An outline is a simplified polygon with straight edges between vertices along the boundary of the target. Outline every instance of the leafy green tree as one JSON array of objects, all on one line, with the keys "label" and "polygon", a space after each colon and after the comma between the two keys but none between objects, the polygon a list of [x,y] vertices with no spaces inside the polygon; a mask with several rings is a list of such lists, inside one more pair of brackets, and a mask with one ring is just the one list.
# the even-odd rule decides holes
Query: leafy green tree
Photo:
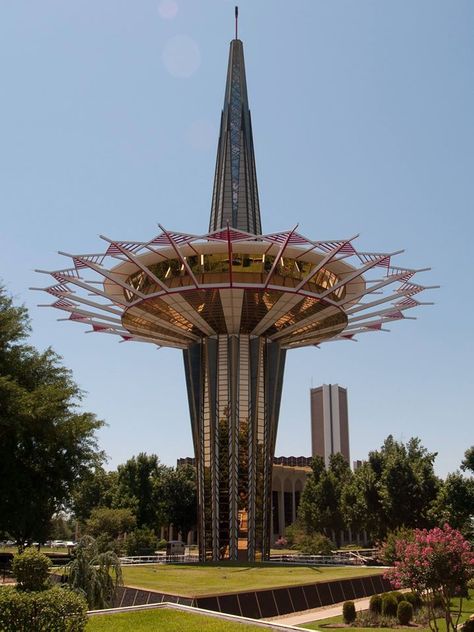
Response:
[{"label": "leafy green tree", "polygon": [[197,505],[196,478],[195,468],[188,466],[168,470],[158,488],[158,495],[163,503],[163,511],[168,523],[173,524],[182,535],[185,538],[189,530],[197,524]]},{"label": "leafy green tree", "polygon": [[69,563],[67,576],[69,587],[84,594],[91,609],[100,609],[107,608],[112,606],[118,587],[123,584],[120,560],[114,552],[108,551],[100,553],[95,540],[89,536],[84,536],[79,542],[76,548],[74,559]]},{"label": "leafy green tree", "polygon": [[128,534],[125,544],[127,555],[133,556],[148,555],[153,555],[157,547],[158,541],[155,532],[149,528],[143,527],[135,530]]},{"label": "leafy green tree", "polygon": [[49,535],[51,540],[65,540],[69,541],[74,539],[75,535],[75,521],[73,517],[63,512],[59,512],[53,516],[50,522],[50,528]]},{"label": "leafy green tree", "polygon": [[[431,506],[437,495],[440,480],[435,476],[433,465],[437,453],[429,453],[421,444],[419,438],[411,438],[405,445],[389,436],[382,447],[380,455],[383,468],[380,479],[380,495],[385,517],[384,523],[388,529],[395,529],[402,526],[417,528],[431,526],[431,521],[429,515]],[[402,513],[400,507],[404,508]]]},{"label": "leafy green tree", "polygon": [[89,518],[86,523],[86,533],[95,537],[105,535],[112,540],[117,538],[134,529],[136,523],[136,519],[131,510],[127,508],[116,509],[103,507],[98,507],[93,509]]},{"label": "leafy green tree", "polygon": [[472,538],[473,534],[474,500],[474,479],[462,476],[459,472],[449,474],[444,482],[440,487],[437,497],[432,510],[432,514],[437,524],[441,526],[446,523],[450,524],[453,528],[457,529],[467,538]]},{"label": "leafy green tree", "polygon": [[78,411],[82,394],[72,378],[70,371],[61,365],[59,357],[50,349],[40,352],[24,342],[30,330],[27,313],[23,307],[15,307],[3,288],[0,288],[0,441],[3,456],[0,460],[0,532],[8,532],[18,543],[21,551],[25,543],[36,541],[42,542],[47,539],[51,517],[65,507],[70,500],[76,483],[86,470],[102,461],[105,456],[98,450],[96,431],[104,424],[91,413]]},{"label": "leafy green tree", "polygon": [[474,445],[473,445],[465,452],[464,459],[461,464],[461,469],[464,471],[469,470],[473,475],[474,473]]},{"label": "leafy green tree", "polygon": [[354,531],[361,531],[365,530],[372,538],[377,538],[382,537],[385,532],[384,516],[379,489],[379,479],[377,475],[369,462],[364,462],[355,472],[350,481],[344,486],[341,497],[341,505],[343,514],[348,525]]},{"label": "leafy green tree", "polygon": [[90,516],[93,509],[97,507],[112,507],[114,503],[114,498],[116,494],[117,481],[118,475],[116,471],[106,472],[102,466],[98,465],[86,471],[79,482],[73,495],[72,508],[75,516],[81,523],[85,523]]},{"label": "leafy green tree", "polygon": [[340,546],[340,532],[345,528],[346,524],[342,509],[342,496],[344,487],[350,483],[352,474],[348,464],[340,454],[331,455],[329,466],[325,469],[323,460],[319,456],[313,459],[312,472],[308,477],[302,494],[299,511],[306,527],[309,532],[322,532],[330,536],[334,532],[337,546]]},{"label": "leafy green tree", "polygon": [[441,482],[435,475],[433,465],[436,454],[427,452],[418,438],[412,438],[406,444],[395,441],[390,434],[380,449],[369,453],[368,461],[361,466],[347,482],[342,492],[342,513],[347,524],[356,530],[366,530],[372,539],[384,539],[388,531],[393,531],[401,527],[416,528],[433,526],[432,510]]},{"label": "leafy green tree", "polygon": [[129,459],[125,464],[118,466],[117,483],[115,490],[114,507],[124,507],[132,509],[136,517],[137,527],[143,527],[156,528],[165,522],[164,507],[163,499],[156,495],[156,490],[160,488],[161,482],[169,469],[160,463],[157,456],[142,453]]}]

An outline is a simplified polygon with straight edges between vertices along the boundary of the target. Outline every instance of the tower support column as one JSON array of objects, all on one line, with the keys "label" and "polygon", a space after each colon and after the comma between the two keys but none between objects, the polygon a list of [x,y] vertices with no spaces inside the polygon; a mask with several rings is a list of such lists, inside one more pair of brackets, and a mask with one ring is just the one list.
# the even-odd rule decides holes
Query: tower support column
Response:
[{"label": "tower support column", "polygon": [[270,543],[271,477],[286,352],[278,344],[266,338],[240,334],[204,338],[184,351],[185,368],[197,469],[199,540],[201,561],[240,560],[251,561],[269,558]]}]

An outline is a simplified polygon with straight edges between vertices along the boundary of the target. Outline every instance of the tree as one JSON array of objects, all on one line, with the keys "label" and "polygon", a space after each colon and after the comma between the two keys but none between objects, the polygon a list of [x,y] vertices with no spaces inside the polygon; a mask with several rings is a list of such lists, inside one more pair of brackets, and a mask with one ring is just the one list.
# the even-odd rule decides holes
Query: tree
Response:
[{"label": "tree", "polygon": [[117,484],[115,492],[114,507],[127,507],[132,509],[136,517],[137,527],[145,526],[154,529],[165,522],[163,507],[163,499],[156,495],[156,490],[160,488],[160,483],[169,468],[161,464],[157,456],[142,453],[129,459],[125,464],[118,466]]},{"label": "tree", "polygon": [[196,473],[195,468],[189,466],[185,466],[174,469],[169,469],[164,476],[162,481],[157,490],[157,495],[163,504],[163,509],[167,522],[174,525],[184,538],[192,527],[197,524],[197,508]]},{"label": "tree", "polygon": [[[399,560],[392,569],[388,570],[386,575],[396,589],[408,588],[425,597],[430,617],[430,628],[437,632],[438,628],[434,606],[435,602],[442,604],[447,632],[455,631],[462,611],[462,596],[470,580],[474,575],[474,553],[470,545],[463,537],[461,533],[447,524],[441,529],[437,527],[431,530],[416,530],[413,541],[407,541],[402,538],[398,540],[396,547]],[[458,593],[460,594],[459,609],[455,613],[451,609],[452,598]]]},{"label": "tree", "polygon": [[50,522],[50,526],[49,535],[52,540],[64,540],[68,541],[73,540],[75,535],[74,530],[74,525],[72,517],[63,512],[59,512],[53,516]]},{"label": "tree", "polygon": [[125,543],[127,556],[137,556],[150,555],[154,554],[158,544],[157,537],[154,531],[146,527],[136,529],[126,536],[127,538]]},{"label": "tree", "polygon": [[116,554],[111,551],[100,553],[95,540],[89,536],[84,536],[79,542],[75,552],[75,558],[68,564],[68,583],[71,588],[84,594],[91,609],[100,609],[107,608],[112,606],[118,588],[123,582],[120,561]]},{"label": "tree", "polygon": [[474,501],[474,479],[462,476],[459,472],[449,474],[440,488],[435,502],[432,511],[433,516],[436,522],[441,525],[448,523],[453,527],[459,530],[466,537],[470,539],[473,535]]},{"label": "tree", "polygon": [[104,424],[91,413],[78,411],[82,396],[68,369],[61,365],[59,357],[50,349],[40,352],[24,342],[30,330],[27,312],[23,307],[16,307],[0,287],[0,440],[2,448],[0,463],[0,531],[8,532],[18,543],[21,550],[25,543],[35,541],[43,542],[47,538],[51,517],[65,507],[70,499],[77,481],[87,469],[101,462],[105,456],[98,449],[96,431]]},{"label": "tree", "polygon": [[127,508],[115,509],[103,507],[96,507],[92,512],[86,524],[86,529],[87,533],[95,537],[105,535],[112,540],[117,538],[132,530],[136,524],[136,519],[131,510]]},{"label": "tree", "polygon": [[346,523],[355,531],[361,531],[365,530],[371,537],[376,539],[382,537],[386,531],[384,520],[384,514],[379,489],[379,478],[369,462],[364,462],[354,473],[353,477],[343,488],[341,500],[341,507]]},{"label": "tree", "polygon": [[[394,531],[401,527],[419,528],[433,526],[432,506],[437,496],[440,482],[434,473],[433,465],[436,454],[427,452],[418,438],[411,438],[406,444],[395,441],[390,434],[380,449],[369,453],[368,461],[361,466],[347,482],[342,492],[342,511],[345,522],[356,530],[366,530],[372,539],[384,539],[388,531]],[[400,511],[402,505],[404,510]]]},{"label": "tree", "polygon": [[85,523],[90,516],[93,509],[97,507],[112,507],[116,493],[117,481],[118,476],[116,471],[106,472],[102,466],[98,465],[93,468],[86,471],[79,482],[73,495],[72,508],[75,516],[81,523]]},{"label": "tree", "polygon": [[461,464],[461,469],[464,471],[469,470],[473,475],[474,473],[474,445],[473,445],[465,452],[464,459]]},{"label": "tree", "polygon": [[[419,438],[411,438],[406,445],[393,439],[390,435],[382,446],[381,455],[381,460],[383,467],[380,479],[380,497],[385,517],[384,523],[388,529],[392,530],[402,526],[413,527],[423,527],[430,526],[429,510],[437,494],[439,482],[434,473],[433,464],[437,453],[429,453],[421,444]],[[404,508],[403,512],[400,511],[400,506]]]},{"label": "tree", "polygon": [[299,511],[306,527],[311,532],[324,532],[330,537],[333,531],[337,546],[340,546],[340,532],[345,528],[346,524],[342,511],[342,495],[344,487],[349,484],[352,474],[348,464],[340,454],[331,455],[328,469],[324,468],[324,460],[319,456],[313,459],[312,470],[308,477],[302,494]]}]

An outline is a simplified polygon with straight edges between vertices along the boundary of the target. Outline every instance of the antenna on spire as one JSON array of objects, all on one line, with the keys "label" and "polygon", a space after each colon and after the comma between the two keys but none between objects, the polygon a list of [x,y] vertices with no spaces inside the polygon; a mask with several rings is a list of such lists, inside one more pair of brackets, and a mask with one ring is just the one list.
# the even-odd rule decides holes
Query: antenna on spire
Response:
[{"label": "antenna on spire", "polygon": [[235,38],[237,41],[238,37],[238,6],[235,6]]}]

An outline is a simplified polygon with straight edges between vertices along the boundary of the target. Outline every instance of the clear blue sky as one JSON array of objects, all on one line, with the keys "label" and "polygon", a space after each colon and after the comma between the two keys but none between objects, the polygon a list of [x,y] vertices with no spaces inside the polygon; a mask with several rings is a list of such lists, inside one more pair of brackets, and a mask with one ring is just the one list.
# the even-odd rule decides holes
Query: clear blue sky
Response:
[{"label": "clear blue sky", "polygon": [[[433,267],[421,280],[443,286],[426,297],[437,305],[411,311],[418,320],[393,323],[390,333],[363,334],[357,344],[343,342],[289,352],[276,454],[310,454],[309,385],[338,382],[348,388],[352,458],[363,458],[390,433],[404,440],[416,434],[428,449],[439,452],[436,470],[442,475],[458,467],[465,448],[474,443],[473,308],[472,276],[474,173],[474,2],[467,0],[346,0],[240,1],[240,36],[244,41],[264,232],[290,229],[298,220],[301,232],[315,239],[345,238],[359,232],[358,248],[370,251],[407,250],[397,261],[409,267]],[[112,335],[84,335],[84,325],[55,322],[62,313],[35,307],[50,297],[29,291],[29,286],[48,285],[50,278],[35,274],[34,268],[59,269],[68,262],[55,251],[86,253],[104,249],[99,233],[122,240],[146,240],[158,233],[157,221],[174,230],[199,233],[207,231],[220,110],[222,106],[229,40],[233,37],[233,3],[222,0],[145,0],[17,1],[0,4],[0,202],[1,214],[0,275],[11,293],[31,310],[34,344],[41,348],[52,344],[87,394],[84,405],[109,423],[99,436],[113,467],[139,451],[156,452],[166,464],[192,452],[181,352],[138,344],[118,344]]]}]

